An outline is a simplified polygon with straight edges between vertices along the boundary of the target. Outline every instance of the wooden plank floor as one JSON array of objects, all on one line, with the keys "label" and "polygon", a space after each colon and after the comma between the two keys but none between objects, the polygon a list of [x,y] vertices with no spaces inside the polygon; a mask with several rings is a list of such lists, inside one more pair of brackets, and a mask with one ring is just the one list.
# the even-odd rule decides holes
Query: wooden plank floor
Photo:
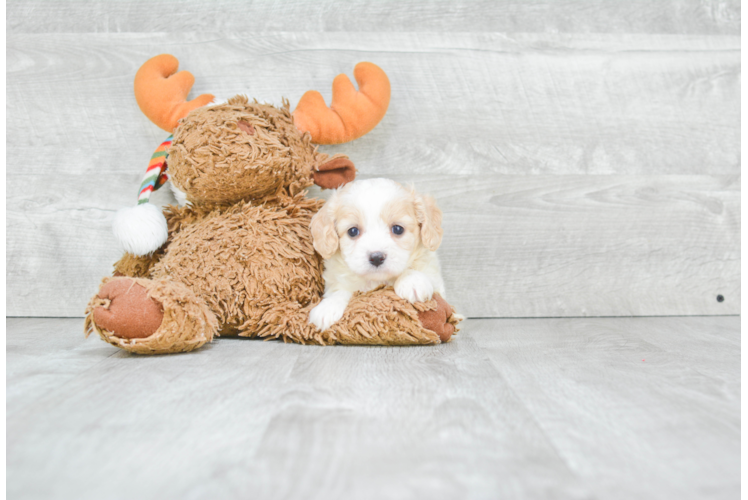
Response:
[{"label": "wooden plank floor", "polygon": [[737,499],[740,491],[740,317],[680,317],[674,318],[495,319],[466,321],[463,331],[448,345],[409,348],[319,347],[223,338],[193,354],[156,357],[131,356],[95,338],[82,339],[82,319],[7,319],[7,453],[7,498],[145,499],[250,498],[455,498]]}]

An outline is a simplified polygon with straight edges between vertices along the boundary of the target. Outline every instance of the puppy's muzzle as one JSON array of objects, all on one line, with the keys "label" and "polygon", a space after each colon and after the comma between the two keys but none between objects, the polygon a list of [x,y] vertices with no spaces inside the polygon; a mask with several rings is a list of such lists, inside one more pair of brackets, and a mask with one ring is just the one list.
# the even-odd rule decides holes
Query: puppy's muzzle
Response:
[{"label": "puppy's muzzle", "polygon": [[374,252],[370,254],[369,259],[370,263],[376,267],[377,267],[381,266],[384,262],[386,258],[385,254],[381,252]]}]

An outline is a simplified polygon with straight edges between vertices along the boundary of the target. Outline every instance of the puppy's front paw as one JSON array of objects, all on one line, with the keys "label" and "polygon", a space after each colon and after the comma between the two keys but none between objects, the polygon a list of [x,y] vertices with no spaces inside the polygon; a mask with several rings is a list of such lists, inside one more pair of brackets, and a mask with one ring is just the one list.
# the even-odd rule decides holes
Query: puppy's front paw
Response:
[{"label": "puppy's front paw", "polygon": [[434,292],[434,288],[430,279],[422,273],[418,272],[413,272],[409,274],[401,276],[395,283],[394,288],[397,295],[406,300],[412,303],[430,300]]},{"label": "puppy's front paw", "polygon": [[327,299],[323,299],[319,304],[310,311],[309,318],[309,322],[314,325],[322,331],[326,330],[341,318],[344,313],[346,306],[346,304],[339,301]]}]

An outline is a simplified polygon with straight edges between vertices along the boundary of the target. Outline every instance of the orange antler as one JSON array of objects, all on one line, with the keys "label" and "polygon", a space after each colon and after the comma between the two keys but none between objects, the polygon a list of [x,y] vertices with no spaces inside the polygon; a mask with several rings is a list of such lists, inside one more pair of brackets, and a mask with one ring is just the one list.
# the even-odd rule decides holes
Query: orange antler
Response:
[{"label": "orange antler", "polygon": [[310,133],[314,142],[320,144],[337,144],[347,142],[363,136],[374,128],[385,115],[390,99],[390,82],[383,70],[371,62],[363,62],[356,65],[354,75],[360,90],[356,90],[348,77],[342,73],[333,80],[333,96],[331,106],[327,107],[320,93],[316,91],[308,91],[301,98],[293,114],[295,124],[300,131]]},{"label": "orange antler", "polygon": [[214,95],[204,94],[190,101],[185,101],[194,83],[194,76],[186,71],[177,72],[179,62],[173,55],[163,54],[152,58],[143,64],[136,74],[134,83],[135,97],[142,112],[155,124],[170,133],[177,127],[178,121],[194,109],[206,105],[213,101]]}]

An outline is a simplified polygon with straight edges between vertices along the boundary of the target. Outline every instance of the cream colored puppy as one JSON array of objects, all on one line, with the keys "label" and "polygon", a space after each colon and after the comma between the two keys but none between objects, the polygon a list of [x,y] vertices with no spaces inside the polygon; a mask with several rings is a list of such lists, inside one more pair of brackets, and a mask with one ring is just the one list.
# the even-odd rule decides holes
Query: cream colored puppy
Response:
[{"label": "cream colored puppy", "polygon": [[411,302],[429,300],[435,291],[444,296],[445,292],[439,262],[435,252],[441,243],[443,232],[441,226],[442,214],[432,197],[421,195],[389,179],[377,178],[352,182],[337,190],[310,222],[314,248],[325,259],[324,268],[325,291],[322,300],[310,313],[310,322],[324,331],[341,318],[354,292],[371,290],[382,284],[391,285],[399,296]]}]

